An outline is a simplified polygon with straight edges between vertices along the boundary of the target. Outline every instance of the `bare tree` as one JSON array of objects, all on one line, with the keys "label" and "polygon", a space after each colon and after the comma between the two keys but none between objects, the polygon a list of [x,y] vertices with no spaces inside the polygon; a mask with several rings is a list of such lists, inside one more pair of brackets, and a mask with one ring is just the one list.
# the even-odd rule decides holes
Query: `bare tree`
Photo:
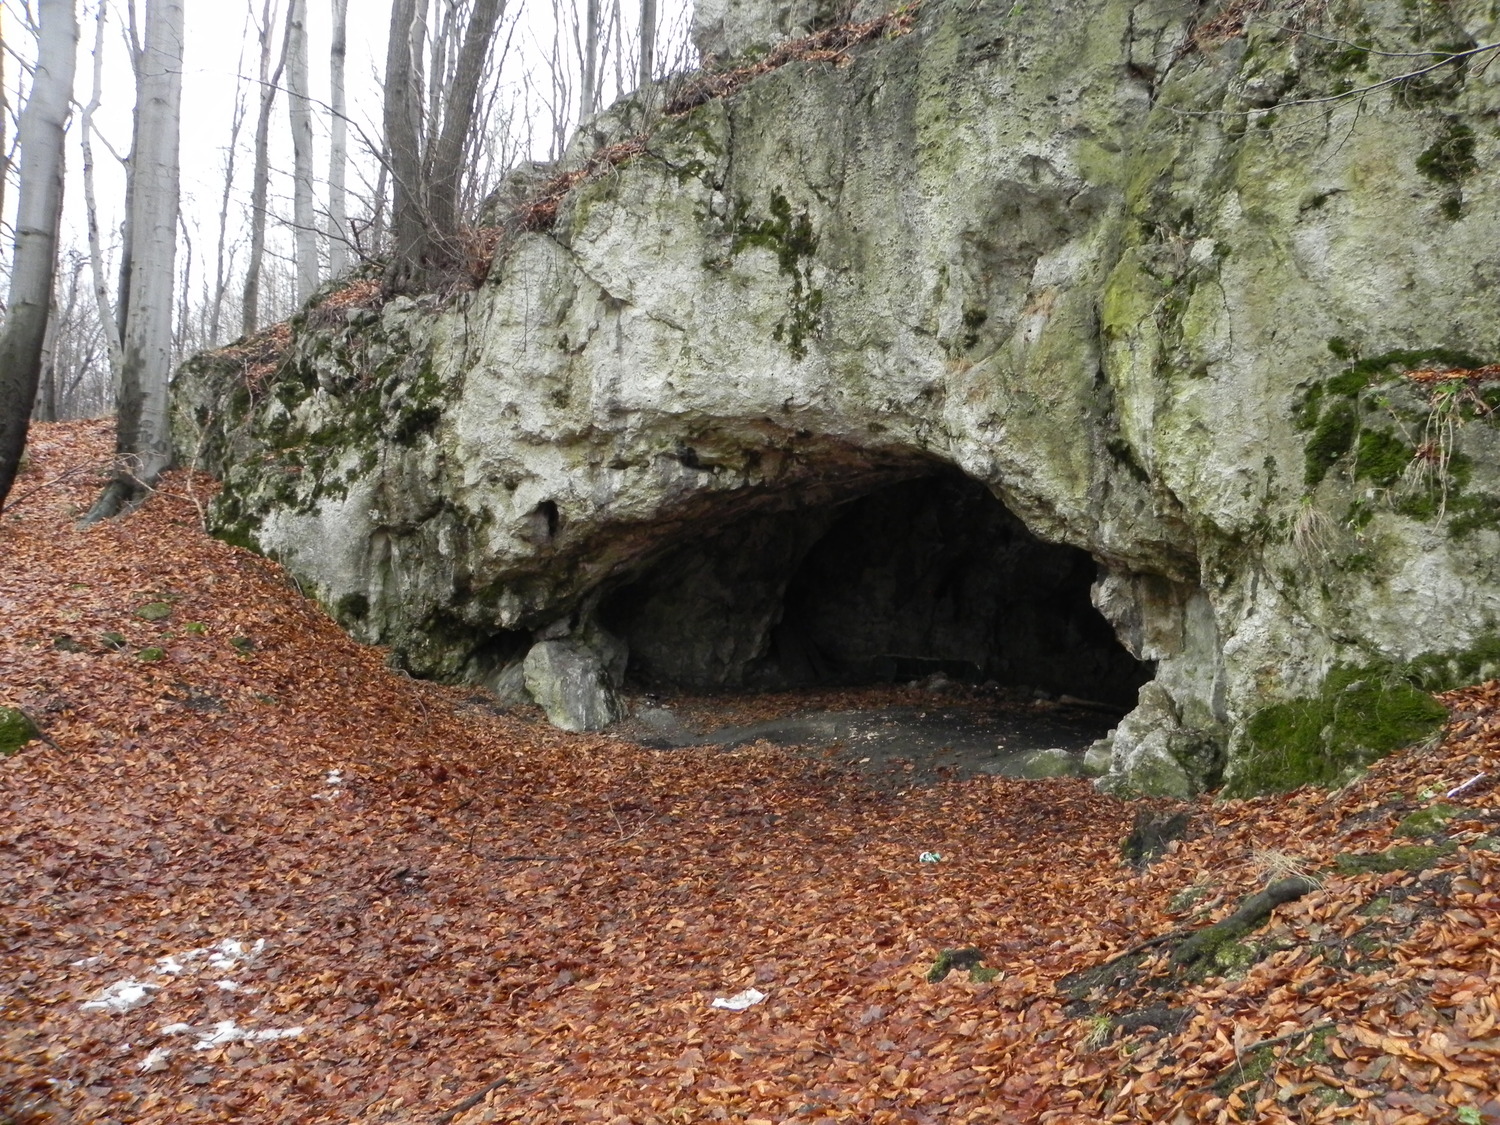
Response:
[{"label": "bare tree", "polygon": [[250,247],[242,300],[242,332],[247,335],[258,329],[260,312],[260,289],[265,247],[269,174],[269,129],[275,96],[286,61],[286,43],[272,73],[271,62],[275,11],[272,0],[264,0],[261,19],[258,27],[260,99],[254,143],[254,162],[252,184]]},{"label": "bare tree", "polygon": [[104,40],[108,8],[106,4],[100,2],[96,13],[91,96],[81,115],[80,130],[89,256],[95,302],[113,379],[118,381],[123,365],[123,356],[119,338],[118,323],[110,304],[107,274],[100,237],[94,170],[93,142],[95,135],[93,120],[101,102],[103,78]]},{"label": "bare tree", "polygon": [[332,16],[332,43],[330,53],[330,138],[328,188],[329,195],[328,222],[329,273],[332,278],[342,275],[348,268],[350,236],[347,217],[346,178],[347,154],[347,129],[345,83],[347,47],[347,14],[348,0],[331,0]]},{"label": "bare tree", "polygon": [[11,490],[25,446],[31,408],[36,395],[57,265],[57,235],[63,198],[65,130],[72,90],[79,30],[71,0],[40,0],[38,7],[38,56],[30,91],[20,122],[18,207],[7,316],[0,342],[0,508]]},{"label": "bare tree", "polygon": [[287,34],[288,105],[293,147],[293,229],[297,268],[297,291],[299,304],[310,298],[319,281],[319,265],[314,206],[313,148],[306,25],[306,0],[289,0]]},{"label": "bare tree", "polygon": [[394,0],[387,61],[385,109],[386,137],[394,189],[392,224],[395,247],[385,286],[392,292],[430,287],[462,258],[457,237],[464,159],[470,140],[478,91],[503,7],[503,0],[474,0],[457,60],[441,92],[440,113],[429,112],[423,121],[419,47],[414,49],[411,34],[419,19],[418,0]]},{"label": "bare tree", "polygon": [[103,329],[88,278],[90,263],[88,255],[75,249],[62,255],[55,287],[42,384],[39,389],[34,419],[41,421],[95,416],[111,406],[112,384]]},{"label": "bare tree", "polygon": [[[229,140],[225,150],[223,190],[221,194],[218,221],[219,232],[215,266],[215,278],[209,311],[208,342],[213,345],[219,342],[224,302],[228,289],[234,254],[229,231],[229,207],[234,184],[239,139],[247,110],[242,78],[244,55],[242,46],[239,63],[236,67],[236,94],[232,114]],[[251,18],[247,10],[246,25]]]},{"label": "bare tree", "polygon": [[135,138],[130,173],[130,236],[127,249],[129,285],[122,340],[124,362],[117,394],[117,471],[86,519],[91,521],[112,516],[152,484],[171,461],[168,397],[172,344],[173,290],[179,203],[179,134],[184,16],[183,0],[146,0],[144,41],[136,72]]}]

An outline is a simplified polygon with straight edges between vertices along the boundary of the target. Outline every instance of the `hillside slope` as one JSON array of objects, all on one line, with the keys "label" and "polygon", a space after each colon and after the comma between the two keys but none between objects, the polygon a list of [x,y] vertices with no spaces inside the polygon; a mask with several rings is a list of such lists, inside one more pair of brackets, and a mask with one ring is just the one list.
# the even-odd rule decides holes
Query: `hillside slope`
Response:
[{"label": "hillside slope", "polygon": [[[72,524],[97,487],[112,440],[103,423],[36,426],[29,465],[0,524],[0,704],[24,708],[48,736],[0,762],[0,1122],[532,1122],[1423,1121],[1500,1122],[1500,864],[1492,783],[1500,772],[1495,686],[1445,696],[1456,714],[1440,747],[1394,755],[1345,790],[1185,806],[1188,835],[1141,872],[1120,859],[1120,843],[1140,809],[1076,781],[979,780],[888,792],[784,750],[653,751],[613,738],[568,734],[492,707],[484,694],[411,680],[347,637],[270,562],[202,534],[196,509],[212,485],[177,473],[139,513],[84,531]],[[1218,922],[1269,881],[1305,873],[1322,884],[1189,968],[1170,969],[1171,934]],[[1060,992],[1057,982],[1134,949],[1130,960]],[[753,986],[766,997],[740,1013],[710,1006]],[[984,959],[949,955],[956,971],[930,982],[942,953],[970,947]]]}]

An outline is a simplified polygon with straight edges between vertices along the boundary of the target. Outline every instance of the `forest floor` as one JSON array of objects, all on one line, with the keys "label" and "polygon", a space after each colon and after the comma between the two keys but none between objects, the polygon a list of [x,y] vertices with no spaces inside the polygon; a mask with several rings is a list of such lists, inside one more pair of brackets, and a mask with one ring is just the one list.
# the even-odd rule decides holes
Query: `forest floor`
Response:
[{"label": "forest floor", "polygon": [[[85,530],[74,525],[97,491],[111,438],[104,422],[35,426],[28,464],[0,521],[0,704],[26,709],[46,735],[0,763],[0,1122],[421,1122],[955,1122],[1500,1121],[1500,811],[1500,690],[1493,684],[1444,696],[1455,714],[1441,745],[1394,755],[1344,790],[1150,808],[1185,813],[1186,834],[1144,869],[1123,862],[1120,843],[1141,810],[1072,780],[1026,782],[997,777],[882,786],[838,763],[773,745],[659,750],[610,736],[567,734],[496,708],[476,691],[415,681],[388,668],[382,651],[352,643],[273,563],[204,535],[198,510],[213,486],[177,472],[138,513]],[[1225,918],[1273,880],[1309,891],[1191,963],[1182,940]],[[712,1005],[752,989],[763,998],[739,1011]]]}]

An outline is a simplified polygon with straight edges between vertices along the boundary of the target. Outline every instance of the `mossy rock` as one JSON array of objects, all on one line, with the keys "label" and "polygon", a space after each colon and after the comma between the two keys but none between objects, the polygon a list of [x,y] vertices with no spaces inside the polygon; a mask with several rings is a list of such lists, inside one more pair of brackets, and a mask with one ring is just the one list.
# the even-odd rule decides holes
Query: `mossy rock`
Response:
[{"label": "mossy rock", "polygon": [[1456,816],[1460,810],[1444,803],[1438,803],[1410,814],[1402,820],[1395,830],[1397,836],[1416,838],[1429,838],[1439,835],[1446,824]]},{"label": "mossy rock", "polygon": [[141,662],[157,662],[165,658],[166,654],[164,648],[153,646],[142,649],[136,656]]},{"label": "mossy rock", "polygon": [[1412,682],[1413,676],[1392,666],[1342,666],[1331,671],[1317,695],[1264,708],[1246,723],[1247,747],[1224,794],[1229,797],[1288,791],[1307,784],[1333,786],[1354,777],[1370,763],[1398,749],[1424,741],[1436,733],[1446,719],[1448,710]]},{"label": "mossy rock", "polygon": [[1428,845],[1397,845],[1378,853],[1352,854],[1338,855],[1333,863],[1340,874],[1351,875],[1400,871],[1418,872],[1435,865],[1438,860],[1457,851],[1455,844],[1446,841],[1438,844]]},{"label": "mossy rock", "polygon": [[0,707],[0,756],[7,757],[14,755],[29,742],[40,736],[40,731],[27,714],[18,708]]},{"label": "mossy rock", "polygon": [[172,607],[169,602],[161,601],[153,601],[138,608],[134,611],[136,616],[148,621],[158,621],[167,618],[172,613]]},{"label": "mossy rock", "polygon": [[926,975],[926,980],[930,983],[938,983],[945,979],[953,970],[969,970],[972,980],[979,982],[991,980],[996,975],[996,971],[983,969],[982,965],[984,957],[982,951],[975,947],[965,947],[958,949],[944,949]]}]

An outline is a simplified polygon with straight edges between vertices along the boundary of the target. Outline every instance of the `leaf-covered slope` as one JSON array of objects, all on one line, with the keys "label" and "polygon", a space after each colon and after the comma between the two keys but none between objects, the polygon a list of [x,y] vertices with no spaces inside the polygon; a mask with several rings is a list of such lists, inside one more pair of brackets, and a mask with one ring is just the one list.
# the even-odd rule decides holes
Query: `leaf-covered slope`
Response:
[{"label": "leaf-covered slope", "polygon": [[[1078,782],[974,781],[889,793],[780,749],[660,752],[495,714],[482,695],[405,679],[344,635],[271,563],[201,534],[194,502],[209,487],[177,473],[140,513],[81,532],[70,519],[94,494],[110,435],[95,423],[38,426],[13,509],[0,518],[0,704],[23,708],[48,736],[0,763],[0,1121],[205,1122],[1151,1121],[1247,1120],[1500,1121],[1496,927],[1500,885],[1491,782],[1500,772],[1494,688],[1454,695],[1455,722],[1439,750],[1391,758],[1344,791],[1186,807],[1189,836],[1141,873],[1118,858],[1135,810]],[[1289,870],[1322,882],[1197,974],[1172,969],[1168,944],[1144,948],[1130,973],[1076,1000],[1056,984],[1166,933],[1208,926]],[[926,980],[936,960],[978,948],[985,969]],[[740,1013],[709,1006],[753,986],[767,998]],[[1399,843],[1413,868],[1364,860]]]}]

